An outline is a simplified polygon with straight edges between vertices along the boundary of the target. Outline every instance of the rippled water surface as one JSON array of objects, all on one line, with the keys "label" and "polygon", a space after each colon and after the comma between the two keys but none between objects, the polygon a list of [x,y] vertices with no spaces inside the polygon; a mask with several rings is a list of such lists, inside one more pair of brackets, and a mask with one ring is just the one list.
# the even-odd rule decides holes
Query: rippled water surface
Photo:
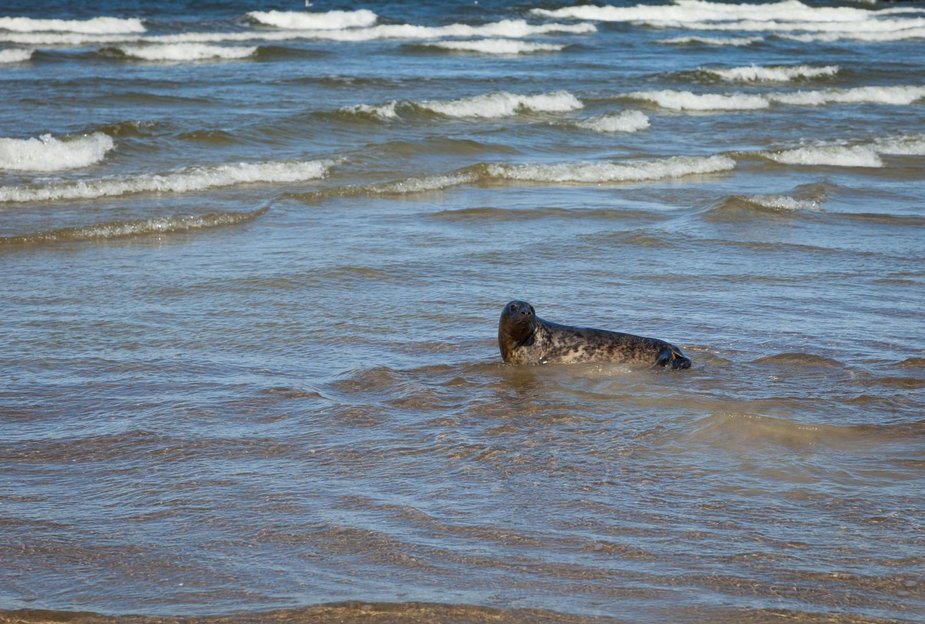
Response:
[{"label": "rippled water surface", "polygon": [[[714,3],[685,0],[672,4],[318,2],[227,2],[4,3],[0,16],[0,622],[55,620],[83,610],[111,617],[302,621],[619,622],[919,622],[925,617],[925,19],[918,3]],[[519,367],[501,364],[496,337],[499,311],[512,298],[529,300],[543,319],[659,337],[681,347],[695,362],[689,371],[634,369],[621,364]]]}]

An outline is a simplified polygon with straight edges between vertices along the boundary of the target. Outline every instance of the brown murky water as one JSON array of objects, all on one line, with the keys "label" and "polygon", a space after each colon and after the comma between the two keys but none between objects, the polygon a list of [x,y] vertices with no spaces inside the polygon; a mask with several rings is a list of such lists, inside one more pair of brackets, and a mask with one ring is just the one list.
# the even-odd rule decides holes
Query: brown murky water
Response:
[{"label": "brown murky water", "polygon": [[[245,622],[920,622],[925,617],[925,213],[921,38],[868,41],[790,40],[739,20],[734,34],[644,22],[585,22],[528,13],[532,5],[370,5],[382,23],[477,26],[513,18],[537,25],[561,21],[572,31],[518,35],[505,23],[510,42],[561,44],[563,49],[498,55],[480,38],[475,51],[439,50],[447,31],[432,31],[423,43],[355,25],[334,30],[357,41],[329,41],[318,33],[270,41],[273,30],[242,21],[247,3],[174,16],[157,2],[145,22],[149,35],[172,34],[171,62],[141,61],[112,48],[156,41],[61,40],[1,69],[0,134],[17,156],[39,149],[52,171],[0,171],[0,622]],[[500,309],[512,298],[529,300],[544,319],[660,337],[681,347],[695,362],[690,371],[635,370],[617,364],[518,368],[501,364],[495,337]],[[196,61],[197,27],[219,38],[246,31],[260,49],[244,60]],[[663,42],[691,34],[757,36],[759,43]],[[855,24],[918,16],[850,8]],[[739,85],[704,67],[756,72],[757,81]],[[86,14],[132,17],[138,10],[115,5]],[[18,51],[31,33],[1,34]],[[794,17],[827,15],[791,2]]]}]

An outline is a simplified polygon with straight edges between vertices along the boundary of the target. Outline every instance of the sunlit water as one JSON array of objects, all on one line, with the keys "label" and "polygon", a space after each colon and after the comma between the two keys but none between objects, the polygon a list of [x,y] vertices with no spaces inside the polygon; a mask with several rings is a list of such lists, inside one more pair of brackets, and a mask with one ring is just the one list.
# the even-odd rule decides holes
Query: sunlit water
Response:
[{"label": "sunlit water", "polygon": [[[344,610],[358,619],[383,602],[392,618],[467,621],[778,621],[920,621],[925,615],[925,108],[925,12],[914,3],[620,4],[610,8],[514,3],[301,3],[94,3],[92,7],[7,1],[0,15],[0,608],[200,617],[277,610],[294,622],[308,611],[332,622],[345,615],[315,605],[359,600]],[[690,371],[634,370],[618,364],[520,368],[501,364],[496,339],[499,311],[512,298],[529,300],[543,319],[655,336],[679,345],[695,362]]]}]

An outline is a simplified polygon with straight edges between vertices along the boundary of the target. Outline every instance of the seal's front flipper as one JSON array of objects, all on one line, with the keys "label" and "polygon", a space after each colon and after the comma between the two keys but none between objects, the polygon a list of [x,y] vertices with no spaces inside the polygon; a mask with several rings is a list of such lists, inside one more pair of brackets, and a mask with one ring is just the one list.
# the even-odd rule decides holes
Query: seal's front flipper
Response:
[{"label": "seal's front flipper", "polygon": [[660,350],[656,361],[654,366],[660,367],[664,367],[668,365],[671,361],[673,357],[673,352],[669,347],[665,347]]}]

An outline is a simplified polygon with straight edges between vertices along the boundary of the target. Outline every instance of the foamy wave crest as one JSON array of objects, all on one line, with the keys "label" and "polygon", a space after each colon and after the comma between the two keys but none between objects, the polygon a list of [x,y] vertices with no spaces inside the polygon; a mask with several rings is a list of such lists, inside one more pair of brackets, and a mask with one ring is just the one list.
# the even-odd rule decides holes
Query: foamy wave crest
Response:
[{"label": "foamy wave crest", "polygon": [[755,195],[742,198],[745,201],[758,207],[780,212],[790,212],[817,211],[821,210],[820,203],[815,200],[809,200],[799,199],[785,195]]},{"label": "foamy wave crest", "polygon": [[628,97],[652,102],[662,108],[683,111],[713,111],[736,110],[752,110],[768,108],[771,102],[765,97],[760,95],[742,94],[697,94],[687,91],[662,90],[658,91],[635,92],[627,95]]},{"label": "foamy wave crest", "polygon": [[747,20],[773,21],[785,16],[787,20],[806,22],[861,22],[871,19],[871,11],[852,8],[820,8],[808,6],[796,0],[786,0],[774,3],[755,4],[716,3],[699,0],[676,0],[670,5],[638,5],[627,7],[586,5],[567,7],[555,10],[534,9],[532,13],[546,17],[613,22],[633,22],[653,25],[682,23],[723,22]]},{"label": "foamy wave crest", "polygon": [[179,172],[160,175],[146,175],[65,182],[38,187],[0,187],[0,202],[18,202],[89,199],[147,192],[170,193],[184,193],[249,183],[275,183],[298,182],[323,178],[333,161],[308,161],[304,162],[280,162],[242,163],[190,168]]},{"label": "foamy wave crest", "polygon": [[555,183],[609,183],[650,181],[724,172],[735,168],[736,163],[732,158],[716,155],[708,157],[671,157],[658,160],[634,162],[622,164],[594,162],[553,164],[549,165],[535,164],[518,165],[500,164],[487,165],[487,172],[490,177],[507,180]]},{"label": "foamy wave crest", "polygon": [[880,139],[875,142],[874,147],[878,153],[890,155],[909,156],[921,156],[925,155],[925,136],[919,135],[917,136],[905,136]]},{"label": "foamy wave crest", "polygon": [[390,24],[378,25],[367,28],[355,28],[335,30],[299,30],[187,33],[147,38],[147,40],[169,43],[198,42],[204,43],[230,41],[252,41],[256,40],[275,41],[298,39],[307,39],[346,42],[359,42],[389,39],[405,39],[410,40],[460,38],[504,38],[517,39],[554,33],[567,34],[585,34],[595,32],[596,28],[588,23],[570,24],[549,23],[545,24],[531,24],[523,20],[503,20],[480,25],[454,24],[433,27],[408,24]]},{"label": "foamy wave crest", "polygon": [[640,111],[624,111],[620,113],[605,115],[588,119],[574,124],[578,127],[602,133],[630,133],[639,131],[650,127],[650,120],[645,114]]},{"label": "foamy wave crest", "polygon": [[394,100],[390,102],[382,105],[368,105],[362,104],[340,109],[343,112],[363,116],[369,116],[384,120],[391,120],[399,118],[397,107],[403,103]]},{"label": "foamy wave crest", "polygon": [[150,61],[172,61],[176,62],[191,61],[214,60],[220,59],[229,60],[246,58],[255,55],[258,47],[226,47],[201,44],[186,43],[184,44],[160,44],[141,46],[125,46],[117,48],[122,54],[132,58]]},{"label": "foamy wave crest", "polygon": [[0,138],[0,170],[31,171],[44,172],[64,170],[85,167],[101,161],[107,152],[114,147],[113,138],[103,133],[98,132],[78,138],[62,141],[49,134],[36,138],[22,139]]},{"label": "foamy wave crest", "polygon": [[210,213],[201,215],[174,216],[131,221],[121,221],[67,228],[62,228],[18,236],[0,237],[0,245],[22,245],[65,242],[107,240],[132,237],[183,233],[241,224],[252,221],[266,213],[269,207],[264,207],[255,211],[247,212]]},{"label": "foamy wave crest", "polygon": [[[806,42],[830,42],[842,40],[873,42],[885,42],[925,38],[925,21],[921,17],[923,10],[910,8],[888,9],[866,9],[850,7],[829,7],[809,6],[795,0],[758,4],[715,3],[696,0],[677,0],[671,5],[638,5],[630,7],[602,6],[574,6],[551,11],[536,8],[533,13],[545,17],[568,18],[592,21],[624,22],[660,28],[670,28],[705,31],[767,32],[783,38]],[[723,40],[695,37],[664,40],[659,43],[682,43],[697,42],[709,45],[734,45]]]},{"label": "foamy wave crest", "polygon": [[58,32],[96,34],[142,33],[146,30],[140,18],[131,18],[98,17],[86,20],[38,19],[23,17],[0,17],[0,30],[23,33],[40,32]]},{"label": "foamy wave crest", "polygon": [[472,183],[478,181],[478,176],[470,171],[464,171],[443,175],[439,175],[420,178],[410,178],[369,188],[369,194],[392,194],[401,195],[419,193],[432,192]]},{"label": "foamy wave crest", "polygon": [[715,76],[723,80],[731,82],[784,82],[803,79],[835,76],[841,69],[837,66],[829,66],[815,67],[803,65],[797,66],[778,66],[762,67],[753,65],[726,69],[700,68],[701,72]]},{"label": "foamy wave crest", "polygon": [[155,44],[210,43],[305,40],[314,40],[344,42],[360,42],[389,39],[405,39],[409,40],[463,38],[500,38],[519,39],[538,35],[555,34],[586,34],[596,32],[596,27],[588,23],[566,24],[555,23],[531,24],[523,20],[503,20],[480,25],[454,24],[442,26],[421,26],[409,24],[385,24],[362,28],[294,30],[285,29],[212,32],[189,32],[152,36],[139,36],[133,33],[111,34],[60,32],[9,33],[0,31],[0,40],[27,46],[50,45],[79,45],[116,43]]},{"label": "foamy wave crest", "polygon": [[925,86],[877,86],[811,91],[800,91],[793,93],[769,94],[768,98],[775,103],[816,106],[834,103],[866,103],[900,105],[907,105],[925,97]]},{"label": "foamy wave crest", "polygon": [[568,92],[561,91],[546,94],[528,95],[499,92],[455,100],[402,102],[394,101],[379,106],[358,105],[341,109],[342,112],[376,117],[385,120],[397,119],[401,110],[424,110],[453,118],[502,118],[530,112],[565,112],[579,109],[584,106],[580,100]]},{"label": "foamy wave crest", "polygon": [[784,164],[819,166],[856,167],[878,168],[884,166],[874,147],[867,145],[850,146],[834,145],[817,145],[765,154],[768,159]]},{"label": "foamy wave crest", "polygon": [[492,118],[506,117],[527,112],[565,112],[583,108],[582,102],[572,94],[565,91],[534,95],[523,95],[506,92],[501,92],[449,101],[425,101],[417,104],[421,107],[449,117]]},{"label": "foamy wave crest", "polygon": [[336,10],[320,13],[276,11],[254,11],[247,14],[249,18],[261,24],[284,29],[297,30],[338,30],[352,28],[365,28],[374,25],[378,18],[374,12],[365,10],[345,11]]},{"label": "foamy wave crest", "polygon": [[925,97],[925,86],[885,86],[881,87],[861,87],[846,89],[831,89],[811,91],[799,91],[788,93],[745,94],[741,93],[725,94],[695,94],[689,91],[662,90],[629,93],[626,97],[653,102],[660,107],[671,110],[710,111],[739,110],[753,110],[767,108],[773,104],[816,106],[845,103],[864,103],[898,105],[907,105]]},{"label": "foamy wave crest", "polygon": [[922,11],[915,9],[885,10],[872,10],[849,7],[825,7],[809,6],[796,0],[786,0],[774,3],[748,4],[716,3],[699,0],[678,0],[668,5],[639,5],[628,7],[606,6],[574,6],[554,10],[534,9],[532,13],[546,17],[613,22],[627,22],[661,28],[682,28],[695,30],[749,31],[784,33],[791,32],[828,33],[836,37],[883,33],[896,33],[925,26],[922,20],[917,17]]},{"label": "foamy wave crest", "polygon": [[26,61],[31,59],[34,50],[10,49],[3,50],[0,50],[0,64],[18,63]]},{"label": "foamy wave crest", "polygon": [[544,52],[553,52],[560,51],[566,46],[559,44],[550,44],[527,42],[514,39],[486,39],[463,41],[440,41],[426,44],[425,46],[452,51],[473,52],[484,54],[505,55],[514,55]]},{"label": "foamy wave crest", "polygon": [[737,37],[719,38],[696,36],[687,36],[658,40],[656,43],[674,45],[683,45],[696,44],[714,46],[727,46],[742,47],[751,45],[763,41],[763,37]]},{"label": "foamy wave crest", "polygon": [[925,39],[925,27],[904,27],[885,31],[865,32],[843,32],[816,34],[779,34],[779,38],[807,43],[813,43],[817,42],[828,43],[846,40],[875,43],[899,41],[917,39]]}]

